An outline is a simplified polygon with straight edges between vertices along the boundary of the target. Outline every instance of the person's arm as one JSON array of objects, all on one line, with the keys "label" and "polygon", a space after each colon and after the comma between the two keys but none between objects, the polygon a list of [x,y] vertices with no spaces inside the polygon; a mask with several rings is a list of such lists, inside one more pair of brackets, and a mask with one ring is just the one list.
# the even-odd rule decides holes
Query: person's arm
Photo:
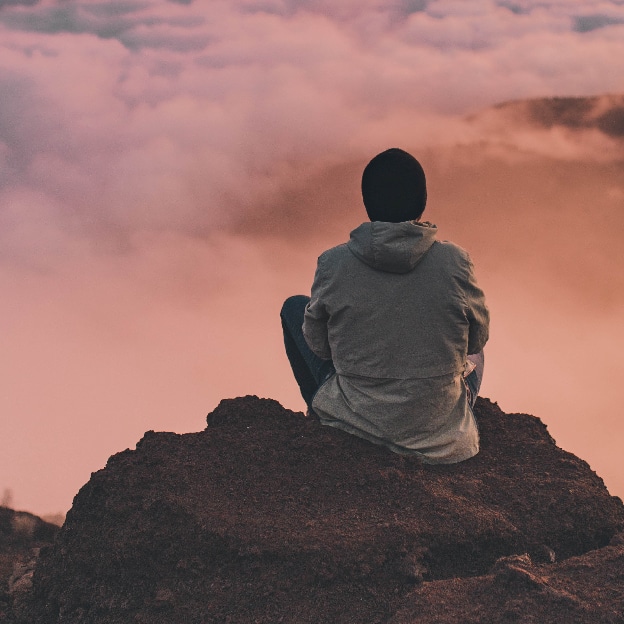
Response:
[{"label": "person's arm", "polygon": [[329,345],[327,324],[329,319],[329,315],[323,302],[323,295],[327,281],[323,280],[321,267],[322,261],[320,257],[319,259],[311,291],[311,299],[306,308],[304,316],[303,330],[303,334],[308,345],[315,354],[322,359],[331,359],[331,350]]},{"label": "person's arm", "polygon": [[475,354],[481,352],[487,342],[489,335],[489,312],[485,302],[485,297],[483,292],[477,283],[474,273],[474,267],[470,258],[466,255],[466,268],[463,287],[465,295],[466,305],[466,315],[469,323],[468,349],[467,354]]}]

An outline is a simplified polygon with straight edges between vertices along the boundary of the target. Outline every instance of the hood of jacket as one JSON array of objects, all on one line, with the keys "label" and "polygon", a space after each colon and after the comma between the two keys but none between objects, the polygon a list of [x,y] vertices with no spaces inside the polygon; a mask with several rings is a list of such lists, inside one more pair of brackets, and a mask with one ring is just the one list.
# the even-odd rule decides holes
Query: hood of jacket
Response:
[{"label": "hood of jacket", "polygon": [[396,223],[374,221],[364,223],[351,232],[350,240],[347,244],[350,251],[364,263],[378,270],[394,273],[407,273],[414,269],[434,243],[437,233],[437,227],[427,222],[423,223],[417,223],[412,221]]}]

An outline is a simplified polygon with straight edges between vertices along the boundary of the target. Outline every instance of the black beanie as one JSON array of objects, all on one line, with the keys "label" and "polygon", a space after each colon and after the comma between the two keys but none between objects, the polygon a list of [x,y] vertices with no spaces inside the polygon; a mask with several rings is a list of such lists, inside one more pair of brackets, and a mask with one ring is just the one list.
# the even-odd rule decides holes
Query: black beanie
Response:
[{"label": "black beanie", "polygon": [[427,197],[425,172],[419,162],[410,154],[398,148],[391,148],[375,156],[368,164],[364,170],[362,178],[362,196],[367,213],[371,221],[400,222],[419,219],[425,209]]}]

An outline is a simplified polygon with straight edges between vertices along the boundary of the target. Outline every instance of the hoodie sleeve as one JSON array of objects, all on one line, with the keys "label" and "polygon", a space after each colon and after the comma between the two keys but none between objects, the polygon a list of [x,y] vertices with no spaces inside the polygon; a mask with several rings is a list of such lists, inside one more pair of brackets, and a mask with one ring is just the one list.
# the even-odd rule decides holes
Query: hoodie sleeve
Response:
[{"label": "hoodie sleeve", "polygon": [[306,308],[304,316],[303,330],[303,334],[308,345],[313,352],[319,357],[323,359],[331,359],[331,350],[329,344],[327,323],[330,318],[323,300],[323,295],[327,285],[326,281],[322,276],[322,255],[318,261],[315,275],[311,291],[311,299]]},{"label": "hoodie sleeve", "polygon": [[465,310],[466,316],[469,322],[468,354],[476,354],[483,350],[489,336],[489,312],[485,302],[485,297],[483,292],[477,283],[474,273],[474,266],[468,255],[466,255],[466,267],[463,286],[466,306]]}]

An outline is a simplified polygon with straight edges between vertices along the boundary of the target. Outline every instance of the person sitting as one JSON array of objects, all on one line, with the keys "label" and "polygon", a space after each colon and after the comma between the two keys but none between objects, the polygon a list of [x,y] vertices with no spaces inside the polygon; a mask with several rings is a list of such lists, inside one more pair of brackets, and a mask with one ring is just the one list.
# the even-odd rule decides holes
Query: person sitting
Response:
[{"label": "person sitting", "polygon": [[426,178],[422,166],[412,155],[395,147],[375,156],[365,168],[362,177],[362,198],[369,220],[350,232],[350,241],[325,251],[319,258],[310,297],[299,295],[288,298],[280,310],[286,353],[309,412],[317,415],[320,422],[385,446],[398,453],[419,455],[425,463],[457,463],[479,453],[479,433],[472,409],[480,387],[484,364],[483,349],[488,339],[489,315],[484,296],[475,278],[473,265],[466,251],[455,244],[437,239],[438,227],[421,219],[427,200]]}]

